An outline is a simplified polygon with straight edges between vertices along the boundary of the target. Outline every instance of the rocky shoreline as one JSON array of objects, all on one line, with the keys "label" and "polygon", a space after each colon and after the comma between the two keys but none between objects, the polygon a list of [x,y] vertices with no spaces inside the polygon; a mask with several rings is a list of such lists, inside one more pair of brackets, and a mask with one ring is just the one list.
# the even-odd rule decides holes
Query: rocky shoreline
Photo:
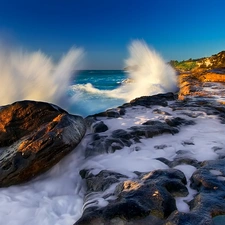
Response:
[{"label": "rocky shoreline", "polygon": [[[71,115],[57,106],[46,103],[31,101],[17,102],[0,108],[0,145],[1,149],[0,164],[0,186],[3,187],[22,183],[28,181],[49,169],[82,142],[86,162],[80,171],[80,175],[86,184],[86,192],[84,200],[83,215],[74,225],[146,225],[150,224],[157,225],[217,225],[225,223],[225,141],[223,137],[225,130],[225,111],[224,98],[225,88],[224,84],[216,81],[211,82],[201,81],[194,76],[184,74],[179,76],[180,80],[180,92],[154,95],[137,98],[128,103],[113,109],[83,118],[79,116]],[[90,167],[88,163],[91,160],[96,161],[103,156],[116,157],[112,164],[106,169],[96,162],[96,167]],[[138,165],[125,165],[126,159],[117,153],[128,152],[125,156],[136,160],[140,158]],[[149,171],[143,171],[141,164],[148,165]],[[132,167],[137,169],[132,171]]]},{"label": "rocky shoreline", "polygon": [[[185,147],[174,152],[176,154],[171,161],[165,158],[161,157],[155,159],[167,165],[168,169],[159,169],[147,172],[134,171],[135,177],[132,179],[114,171],[103,170],[96,174],[91,173],[94,168],[87,170],[80,171],[82,178],[86,180],[87,186],[87,192],[84,205],[84,212],[80,220],[75,223],[75,225],[98,224],[157,224],[173,225],[184,224],[219,224],[214,222],[221,216],[225,214],[225,207],[224,194],[225,182],[224,157],[225,149],[221,146],[217,146],[217,142],[215,139],[215,146],[211,146],[213,153],[212,160],[197,160],[193,151],[197,147],[193,139],[182,140],[181,143]],[[132,147],[136,143],[140,143],[145,139],[153,139],[163,134],[176,136],[183,128],[188,126],[194,129],[201,117],[218,118],[221,124],[224,124],[225,112],[225,107],[219,103],[214,102],[213,104],[211,99],[194,98],[186,101],[179,101],[174,93],[169,93],[148,97],[142,97],[120,107],[87,118],[89,122],[92,121],[90,127],[92,130],[91,138],[87,145],[86,152],[86,158],[101,154],[109,154],[115,151],[119,151],[125,147]],[[124,129],[117,129],[107,133],[106,129],[108,121],[123,117],[136,107],[139,111],[151,111],[156,116],[150,119],[138,126],[134,126]],[[180,212],[177,208],[175,198],[188,196],[190,188],[195,191],[192,199],[187,203],[189,209],[188,212]],[[184,165],[190,166],[194,171],[188,180],[184,173],[177,168]],[[155,145],[153,148],[166,151],[171,145],[168,139],[167,144]],[[102,206],[99,202],[99,195],[106,205]],[[105,128],[96,130],[97,126]],[[176,113],[180,117],[174,117]],[[223,131],[225,131],[225,127],[222,126]],[[114,124],[112,120],[109,124]],[[138,148],[133,151],[139,151]]]}]

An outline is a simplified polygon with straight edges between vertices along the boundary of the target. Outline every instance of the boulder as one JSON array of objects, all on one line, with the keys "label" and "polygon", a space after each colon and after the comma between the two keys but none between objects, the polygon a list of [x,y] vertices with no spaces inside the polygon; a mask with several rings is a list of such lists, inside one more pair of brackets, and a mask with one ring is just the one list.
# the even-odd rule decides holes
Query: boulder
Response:
[{"label": "boulder", "polygon": [[[174,169],[168,169],[166,170],[157,170],[147,173],[141,173],[137,172],[137,178],[133,180],[129,180],[124,175],[110,171],[102,171],[98,174],[94,175],[89,171],[82,172],[82,177],[86,179],[88,188],[87,193],[85,206],[83,215],[74,225],[80,225],[111,224],[109,225],[118,224],[161,224],[172,212],[176,210],[175,197],[188,196],[188,191],[186,187],[187,182],[185,176],[181,171]],[[106,191],[109,189],[118,182],[113,192]],[[89,195],[94,192],[95,195]]]},{"label": "boulder", "polygon": [[85,123],[82,117],[68,114],[66,111],[54,105],[42,102],[30,101],[20,101],[0,108],[0,187],[8,186],[21,183],[27,181],[40,174],[46,171],[54,165],[77,146],[83,137],[86,131]]}]

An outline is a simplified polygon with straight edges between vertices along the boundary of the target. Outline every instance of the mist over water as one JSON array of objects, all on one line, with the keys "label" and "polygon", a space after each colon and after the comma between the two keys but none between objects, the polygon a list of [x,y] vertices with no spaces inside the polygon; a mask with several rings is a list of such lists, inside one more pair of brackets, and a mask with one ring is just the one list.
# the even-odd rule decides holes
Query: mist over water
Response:
[{"label": "mist over water", "polygon": [[10,104],[16,101],[23,100],[33,100],[50,102],[65,108],[71,103],[66,95],[66,94],[70,81],[72,75],[79,64],[83,54],[83,50],[79,49],[73,48],[65,55],[61,59],[57,64],[53,62],[51,58],[39,51],[31,53],[28,53],[21,50],[14,50],[0,46],[0,76],[1,80],[0,85],[0,105]]},{"label": "mist over water", "polygon": [[[30,100],[43,101],[53,103],[65,109],[71,113],[85,116],[117,106],[129,101],[137,97],[167,92],[176,90],[176,74],[172,67],[164,61],[158,53],[148,47],[145,42],[136,40],[131,43],[129,47],[129,57],[125,62],[126,72],[125,76],[129,82],[125,82],[120,85],[115,80],[115,86],[108,89],[103,87],[110,79],[113,83],[114,78],[112,73],[105,74],[98,80],[97,75],[93,78],[87,74],[85,83],[80,84],[75,80],[71,80],[74,76],[75,70],[81,69],[81,65],[84,52],[81,48],[73,48],[56,63],[53,62],[51,58],[39,51],[31,53],[7,48],[0,44],[0,105],[10,104],[16,101],[25,100]],[[90,80],[94,79],[96,85],[98,82],[98,89]]]},{"label": "mist over water", "polygon": [[157,52],[149,48],[145,42],[137,40],[132,42],[129,48],[130,57],[125,61],[126,68],[127,68],[129,73],[129,77],[133,82],[129,85],[128,92],[129,93],[126,99],[130,100],[138,96],[151,95],[159,93],[163,93],[171,91],[175,91],[177,87],[177,79],[175,70],[167,63],[163,59]]},{"label": "mist over water", "polygon": [[174,92],[177,88],[177,78],[175,70],[167,63],[163,59],[158,53],[150,49],[144,41],[135,40],[131,43],[129,47],[129,52],[130,56],[125,62],[125,66],[127,73],[127,82],[125,82],[120,86],[112,90],[100,90],[89,83],[82,85],[80,85],[73,88],[78,89],[82,92],[87,92],[94,95],[102,95],[118,99],[122,99],[126,102],[138,97],[157,94],[159,93]]}]

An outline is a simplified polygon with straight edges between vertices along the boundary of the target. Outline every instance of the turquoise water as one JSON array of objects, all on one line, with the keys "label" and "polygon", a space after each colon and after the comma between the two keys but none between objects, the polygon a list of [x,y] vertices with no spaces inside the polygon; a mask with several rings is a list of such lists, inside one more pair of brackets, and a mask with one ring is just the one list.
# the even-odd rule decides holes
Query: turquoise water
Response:
[{"label": "turquoise water", "polygon": [[73,80],[73,84],[85,84],[90,83],[96,88],[102,90],[112,90],[118,87],[122,81],[126,78],[126,73],[122,70],[83,70],[77,72]]},{"label": "turquoise water", "polygon": [[122,81],[127,78],[127,74],[122,70],[84,70],[82,71],[76,71],[73,77],[69,91],[69,95],[73,103],[71,105],[69,111],[85,116],[104,111],[109,108],[115,107],[121,105],[126,101],[123,99],[119,97],[121,96],[116,97],[112,97],[108,95],[107,91],[112,91],[117,88],[121,86]]}]

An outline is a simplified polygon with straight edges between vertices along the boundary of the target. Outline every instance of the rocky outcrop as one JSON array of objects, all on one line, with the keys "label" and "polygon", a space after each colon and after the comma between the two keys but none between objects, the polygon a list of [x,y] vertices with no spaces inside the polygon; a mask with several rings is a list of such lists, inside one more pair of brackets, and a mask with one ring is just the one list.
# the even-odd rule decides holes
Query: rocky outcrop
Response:
[{"label": "rocky outcrop", "polygon": [[[157,169],[147,172],[132,171],[132,177],[110,170],[101,170],[101,165],[94,168],[83,169],[80,173],[81,177],[86,181],[87,191],[84,200],[84,210],[82,216],[74,225],[95,225],[99,224],[106,225],[153,225],[207,225],[222,224],[225,220],[225,206],[224,197],[225,187],[224,183],[225,179],[224,162],[225,152],[220,140],[210,142],[209,151],[211,155],[218,159],[210,161],[202,161],[196,158],[200,142],[207,142],[211,137],[206,135],[205,139],[196,140],[195,134],[190,137],[188,130],[193,131],[197,128],[202,135],[209,132],[211,128],[205,120],[214,120],[218,123],[212,123],[213,128],[220,124],[222,132],[225,121],[225,106],[208,95],[198,95],[199,86],[206,92],[213,90],[221,93],[220,90],[224,91],[222,84],[209,83],[205,91],[199,80],[187,75],[187,79],[195,82],[190,82],[190,88],[195,94],[190,93],[184,101],[177,99],[177,95],[172,93],[141,97],[116,108],[85,118],[91,131],[86,137],[85,157],[91,158],[101,154],[109,154],[119,151],[128,150],[138,157],[138,152],[143,150],[152,152],[154,160],[163,164],[168,169]],[[180,210],[177,204],[177,198],[184,198],[188,195],[192,195],[189,200],[183,200],[187,207],[185,212]],[[183,172],[179,168],[191,169],[192,173],[187,181]],[[152,163],[149,154],[144,160],[141,156],[140,164],[146,160]],[[125,127],[115,127],[114,120],[117,124],[121,120]],[[161,154],[168,152],[171,158],[161,157]],[[165,143],[162,139],[159,135],[164,135]],[[202,128],[198,128],[200,120]],[[159,151],[159,157],[154,156]],[[204,148],[200,154],[204,155]],[[129,118],[134,118],[135,123]]]},{"label": "rocky outcrop", "polygon": [[42,102],[28,101],[21,101],[0,108],[0,187],[12,185],[27,181],[40,174],[46,171],[54,165],[67,154],[73,150],[80,142],[86,131],[86,126],[83,117],[71,115],[62,109],[54,105]]},{"label": "rocky outcrop", "polygon": [[[86,208],[81,219],[74,224],[77,225],[88,225],[107,224],[111,225],[116,224],[162,224],[162,221],[169,216],[172,212],[176,210],[176,206],[174,197],[186,196],[188,193],[186,186],[185,188],[186,180],[184,175],[181,171],[173,169],[169,169],[167,170],[157,170],[147,173],[137,173],[138,177],[134,180],[127,180],[126,176],[110,171],[102,171],[98,174],[94,176],[90,171],[83,172],[83,176],[81,176],[87,180],[88,193],[92,192],[99,193],[106,190],[113,184],[117,183],[113,193],[107,193],[101,197],[108,204],[104,207],[100,208],[96,206],[94,202],[87,198],[87,202],[89,202],[89,207]],[[144,221],[149,221],[146,223],[141,223]],[[129,223],[130,220],[134,223]]]},{"label": "rocky outcrop", "polygon": [[201,70],[216,70],[223,71],[224,74],[225,72],[225,51],[222,51],[209,57],[207,57],[196,59],[192,59],[184,60],[179,62],[176,60],[174,60],[170,61],[170,64],[178,71],[182,73],[184,72],[196,70],[200,69]]}]

